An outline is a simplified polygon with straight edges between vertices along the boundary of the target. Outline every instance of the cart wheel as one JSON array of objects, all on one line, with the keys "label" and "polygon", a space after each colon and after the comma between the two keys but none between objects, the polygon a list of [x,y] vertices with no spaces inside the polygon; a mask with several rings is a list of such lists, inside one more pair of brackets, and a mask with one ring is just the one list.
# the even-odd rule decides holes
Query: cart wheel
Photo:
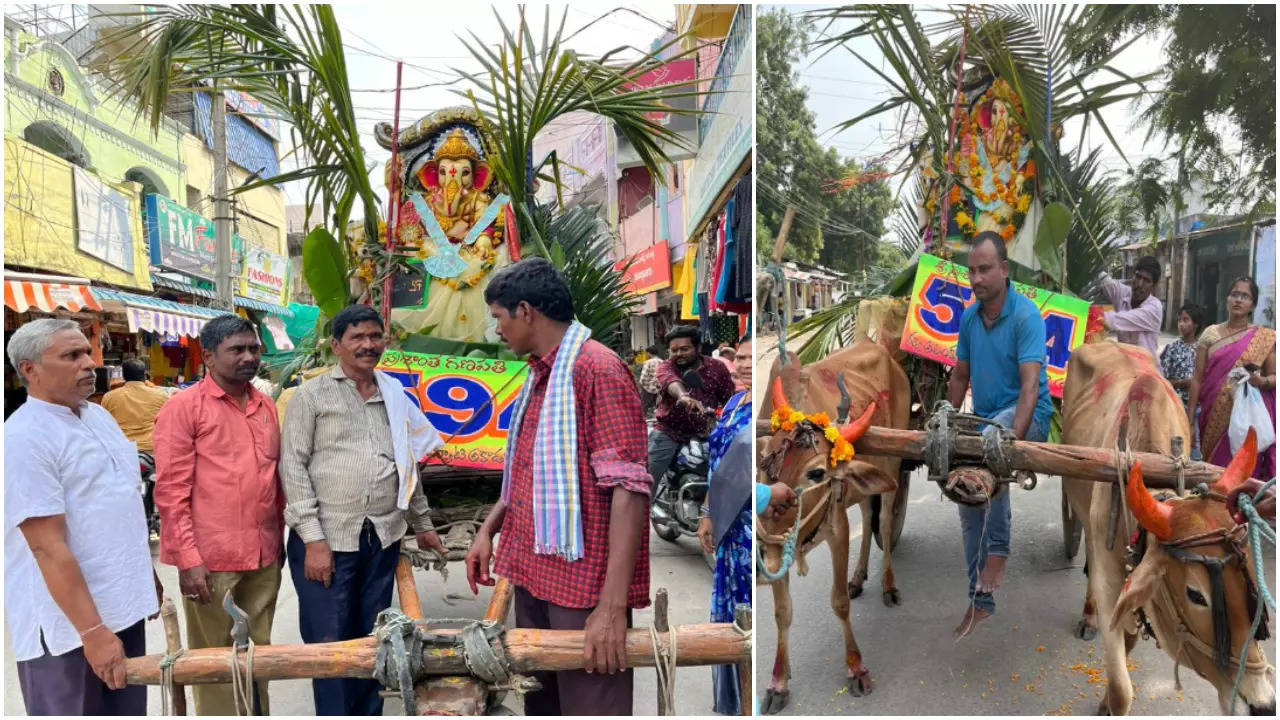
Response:
[{"label": "cart wheel", "polygon": [[1073,559],[1078,553],[1083,529],[1081,521],[1074,513],[1064,489],[1061,493],[1061,510],[1064,545],[1064,554],[1067,559]]},{"label": "cart wheel", "polygon": [[[910,484],[910,473],[900,473],[898,487],[894,505],[893,538],[893,547],[897,548],[901,538],[908,504]],[[873,529],[873,537],[878,548],[883,549],[878,521]]]}]

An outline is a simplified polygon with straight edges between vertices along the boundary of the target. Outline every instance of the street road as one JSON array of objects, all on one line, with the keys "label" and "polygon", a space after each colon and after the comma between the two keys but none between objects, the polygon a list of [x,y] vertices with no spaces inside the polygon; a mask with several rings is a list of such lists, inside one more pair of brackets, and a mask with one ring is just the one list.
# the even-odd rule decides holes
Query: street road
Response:
[{"label": "street road", "polygon": [[[673,625],[708,621],[712,577],[695,538],[682,538],[676,543],[668,543],[651,533],[651,588],[654,596],[659,588],[667,588],[670,600],[669,618]],[[416,579],[425,615],[436,618],[481,617],[489,601],[489,588],[482,588],[479,597],[471,600],[462,563],[451,563],[447,582],[442,587],[440,574],[417,571]],[[677,674],[677,711],[686,715],[710,715],[712,705],[710,668],[680,668]],[[309,680],[274,681],[269,685],[272,715],[303,716],[315,715]],[[300,643],[297,597],[287,571],[283,575],[272,639],[277,643]],[[25,715],[6,622],[5,633],[4,716]],[[634,704],[636,715],[654,715],[657,711],[655,671],[651,668],[636,670]],[[147,648],[150,653],[164,652],[163,628],[158,620],[147,624]],[[162,583],[171,597],[179,598],[176,569],[156,562]],[[645,627],[652,624],[652,609],[634,612],[634,627]],[[160,715],[159,688],[149,689],[149,715]],[[384,715],[400,715],[404,712],[399,699],[388,699],[384,706]],[[504,704],[514,712],[520,713],[520,703],[511,692]],[[453,605],[445,603],[446,593],[468,598],[461,600],[451,598]],[[189,712],[195,712],[188,692]]]},{"label": "street road", "polygon": [[[952,632],[965,612],[967,586],[957,511],[926,478],[923,467],[912,478],[908,513],[900,544],[894,551],[894,572],[904,602],[896,609],[883,606],[880,591],[881,554],[873,543],[870,576],[862,596],[852,601],[851,616],[855,637],[875,683],[872,694],[858,699],[846,693],[843,645],[838,624],[830,608],[831,554],[824,545],[808,554],[809,574],[802,578],[792,574],[793,621],[790,633],[791,699],[783,714],[826,715],[916,715],[1093,714],[1104,690],[1100,640],[1084,642],[1071,635],[1082,608],[1085,587],[1083,545],[1074,561],[1064,558],[1060,511],[1060,479],[1043,477],[1033,491],[1014,490],[1011,556],[1002,590],[996,594],[997,612],[967,638],[954,642]],[[1173,660],[1152,641],[1141,641],[1130,656],[1135,696],[1133,715],[1218,715],[1215,689],[1184,665],[1181,671],[1183,692],[1174,691]],[[772,590],[764,585],[756,586],[756,695],[760,699],[768,686],[777,642]],[[773,350],[757,366],[759,392],[776,352],[776,338],[760,338],[756,351]],[[860,511],[851,508],[851,576],[862,531]],[[1268,583],[1275,588],[1275,555],[1266,548]],[[1265,652],[1275,665],[1275,638],[1264,642]]]}]

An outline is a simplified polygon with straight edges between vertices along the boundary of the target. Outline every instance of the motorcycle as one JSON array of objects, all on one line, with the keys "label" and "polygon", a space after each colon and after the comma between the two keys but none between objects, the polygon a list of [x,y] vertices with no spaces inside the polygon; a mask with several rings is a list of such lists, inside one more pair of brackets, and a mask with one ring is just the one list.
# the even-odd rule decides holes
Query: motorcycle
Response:
[{"label": "motorcycle", "polygon": [[708,444],[705,440],[694,439],[682,446],[672,464],[657,486],[651,508],[651,523],[656,533],[664,540],[674,543],[681,535],[696,536],[700,518],[700,509],[708,491]]},{"label": "motorcycle", "polygon": [[158,534],[160,518],[155,506],[153,496],[155,480],[155,461],[152,455],[144,451],[138,451],[139,466],[141,478],[140,492],[142,496],[144,507],[144,513],[147,520],[149,534]]}]

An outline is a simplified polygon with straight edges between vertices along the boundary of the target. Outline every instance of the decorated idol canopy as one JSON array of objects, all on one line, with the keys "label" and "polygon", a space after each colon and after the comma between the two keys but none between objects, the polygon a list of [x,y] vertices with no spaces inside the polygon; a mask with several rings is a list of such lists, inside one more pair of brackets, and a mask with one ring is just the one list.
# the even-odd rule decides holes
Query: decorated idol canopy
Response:
[{"label": "decorated idol canopy", "polygon": [[395,152],[385,171],[388,191],[397,194],[394,234],[397,252],[417,256],[411,268],[420,274],[394,280],[392,320],[410,332],[425,332],[433,337],[468,342],[494,342],[498,339],[483,296],[492,273],[518,259],[517,240],[506,232],[515,228],[510,199],[496,184],[487,159],[494,153],[494,140],[489,122],[471,107],[450,107],[435,112],[402,129],[397,138],[393,126],[382,122],[375,127],[375,137],[380,146]]},{"label": "decorated idol canopy", "polygon": [[[959,184],[952,186],[945,203],[941,195],[943,186],[938,168],[932,166],[931,155],[926,153],[921,172],[925,193],[921,214],[921,226],[928,226],[942,208],[947,208],[945,247],[955,252],[967,251],[972,238],[980,232],[993,231],[1003,236],[1011,259],[1033,269],[1040,268],[1033,248],[1036,229],[1042,216],[1036,165],[1032,159],[1032,142],[1017,118],[1025,117],[1019,99],[1005,80],[993,77],[985,68],[968,70],[955,109],[955,142],[948,163]],[[925,246],[933,245],[935,238],[927,237]]]}]

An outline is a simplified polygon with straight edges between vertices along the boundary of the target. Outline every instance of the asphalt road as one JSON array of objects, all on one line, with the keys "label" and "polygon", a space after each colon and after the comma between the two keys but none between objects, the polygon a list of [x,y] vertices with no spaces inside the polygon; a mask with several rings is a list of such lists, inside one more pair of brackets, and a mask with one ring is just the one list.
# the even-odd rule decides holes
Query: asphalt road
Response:
[{"label": "asphalt road", "polygon": [[[711,574],[695,538],[682,538],[676,543],[666,542],[651,533],[651,590],[654,596],[659,588],[667,588],[669,596],[669,619],[672,624],[707,622],[711,588]],[[447,581],[442,586],[439,574],[417,571],[416,579],[425,615],[436,618],[481,617],[489,601],[489,589],[483,587],[478,598],[471,599],[462,563],[452,563]],[[711,669],[700,668],[680,668],[677,674],[677,711],[686,715],[711,715]],[[315,715],[309,680],[273,681],[270,686],[272,715],[307,716]],[[283,575],[272,638],[277,644],[300,643],[297,597],[287,571]],[[7,622],[5,632],[4,691],[4,716],[25,715],[17,678]],[[635,714],[654,715],[657,711],[655,671],[651,668],[636,670],[634,702]],[[162,652],[164,647],[163,631],[159,620],[147,624],[147,649],[153,653]],[[175,568],[156,562],[161,580],[170,596],[178,597],[177,574]],[[159,688],[150,688],[148,714],[159,715],[161,711]],[[634,613],[633,621],[636,628],[652,625],[652,610],[647,609]],[[404,712],[399,700],[387,699],[384,708],[384,715],[400,715]],[[520,713],[520,702],[510,692],[504,704],[513,712]],[[449,606],[444,599],[447,594],[467,597]]]},{"label": "asphalt road", "polygon": [[[782,714],[825,715],[888,715],[1093,714],[1104,689],[1101,641],[1084,642],[1071,635],[1081,611],[1086,580],[1082,573],[1083,546],[1074,561],[1064,558],[1060,513],[1060,481],[1056,478],[1042,479],[1036,490],[1013,490],[1012,552],[1002,590],[996,594],[997,612],[967,638],[955,642],[951,636],[967,605],[967,588],[957,511],[924,476],[921,468],[912,479],[909,508],[901,541],[893,556],[896,579],[904,603],[891,609],[881,603],[879,579],[882,557],[873,542],[870,575],[863,595],[851,602],[854,634],[874,681],[872,694],[857,699],[846,692],[841,632],[830,608],[831,554],[824,545],[809,554],[809,575],[791,578],[793,621],[790,633],[791,663],[790,702]],[[1131,678],[1136,688],[1133,715],[1218,715],[1216,691],[1184,665],[1181,672],[1183,692],[1175,692],[1172,659],[1151,640],[1140,642],[1131,655]],[[777,638],[772,591],[766,586],[756,587],[757,699],[768,688]],[[860,512],[852,509],[851,575],[861,532]],[[1264,643],[1267,655],[1275,665],[1275,638]],[[1273,553],[1267,571],[1270,587],[1276,587]]]}]

